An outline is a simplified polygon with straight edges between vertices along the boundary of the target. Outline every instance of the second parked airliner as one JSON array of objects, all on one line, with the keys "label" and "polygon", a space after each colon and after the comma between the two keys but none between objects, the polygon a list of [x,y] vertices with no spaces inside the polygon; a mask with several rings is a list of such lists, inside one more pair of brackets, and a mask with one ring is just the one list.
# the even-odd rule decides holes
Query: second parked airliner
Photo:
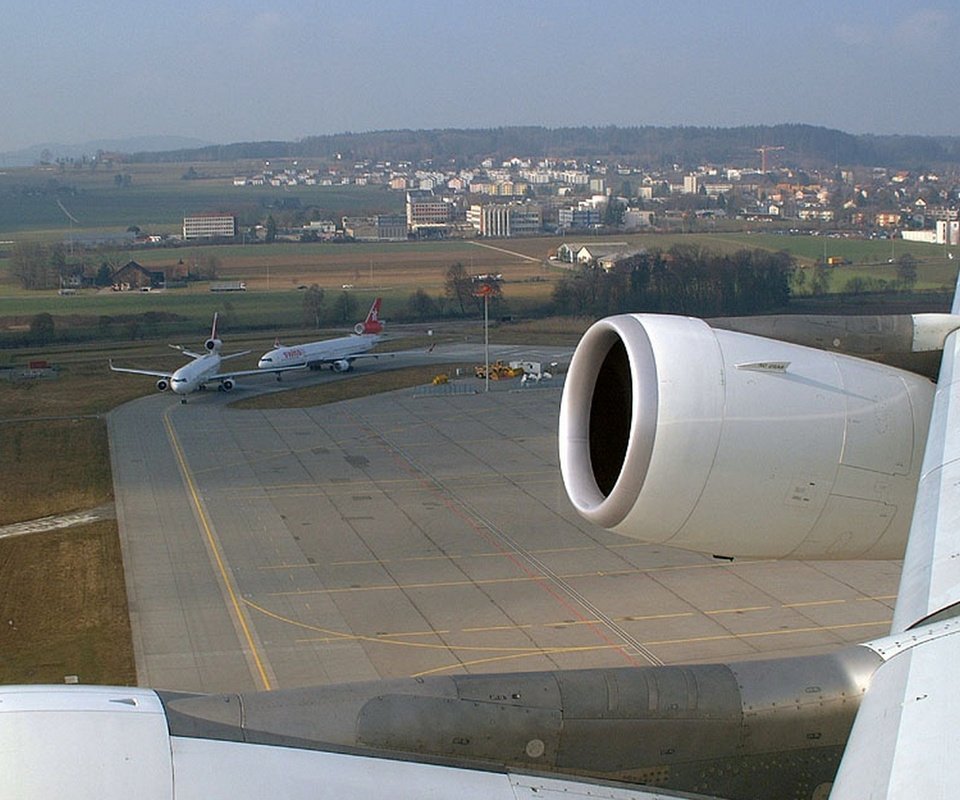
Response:
[{"label": "second parked airliner", "polygon": [[326,366],[337,372],[345,372],[352,369],[352,362],[358,358],[378,358],[381,354],[368,353],[380,340],[384,325],[379,318],[381,298],[377,297],[373,303],[364,321],[355,325],[355,333],[346,336],[289,346],[283,346],[277,341],[274,348],[262,356],[258,363],[259,369],[275,371],[308,367],[315,369]]}]

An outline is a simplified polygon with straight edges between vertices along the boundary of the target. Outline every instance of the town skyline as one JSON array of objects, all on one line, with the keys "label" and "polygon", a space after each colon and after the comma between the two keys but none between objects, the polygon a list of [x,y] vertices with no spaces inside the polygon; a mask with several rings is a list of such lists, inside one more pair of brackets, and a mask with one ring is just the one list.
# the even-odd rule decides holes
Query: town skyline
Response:
[{"label": "town skyline", "polygon": [[26,8],[6,21],[8,44],[0,55],[0,69],[7,78],[0,90],[5,123],[0,133],[0,153],[48,143],[71,145],[97,140],[170,135],[220,144],[372,130],[494,127],[520,125],[718,126],[805,123],[861,134],[954,135],[960,132],[960,108],[951,99],[949,78],[960,64],[954,45],[960,33],[960,8],[938,0],[907,8],[890,1],[829,5],[743,3],[731,7],[693,2],[637,4],[612,0],[598,8],[572,2],[510,4],[496,0],[483,6],[429,1],[408,5],[361,2],[345,7],[277,1],[268,11],[253,3],[173,2],[123,15],[100,1],[80,7],[59,1]]}]

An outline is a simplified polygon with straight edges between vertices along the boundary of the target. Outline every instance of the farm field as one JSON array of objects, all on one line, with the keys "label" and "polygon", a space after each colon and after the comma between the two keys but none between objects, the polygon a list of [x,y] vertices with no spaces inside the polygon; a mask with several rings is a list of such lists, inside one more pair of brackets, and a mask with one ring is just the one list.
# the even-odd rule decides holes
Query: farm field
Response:
[{"label": "farm field", "polygon": [[[92,231],[124,232],[131,224],[158,234],[178,234],[184,215],[217,211],[233,213],[246,225],[261,221],[274,207],[290,209],[316,207],[335,220],[344,215],[401,212],[404,195],[379,186],[234,187],[233,176],[250,174],[264,167],[262,161],[219,164],[119,164],[77,168],[69,166],[62,170],[54,166],[0,170],[0,240],[26,235],[55,241]],[[183,177],[192,166],[199,178],[187,180]],[[129,183],[123,184],[123,176],[129,177]]]},{"label": "farm field", "polygon": [[[85,290],[72,297],[58,297],[55,292],[24,292],[15,283],[9,271],[9,259],[0,259],[0,317],[46,312],[57,315],[76,313],[116,314],[185,309],[181,312],[204,317],[227,305],[254,316],[268,316],[277,309],[288,319],[290,307],[299,307],[299,291],[315,283],[329,293],[347,289],[356,294],[358,306],[381,294],[388,303],[405,302],[412,292],[421,288],[433,297],[442,293],[446,270],[454,263],[462,263],[469,274],[502,274],[505,299],[521,303],[547,300],[556,281],[568,272],[548,262],[548,256],[565,240],[555,236],[510,240],[458,240],[380,244],[325,244],[219,245],[133,250],[101,254],[115,261],[135,260],[149,269],[183,270],[212,257],[218,262],[217,281],[245,281],[248,291],[213,295],[207,282],[191,283],[190,287],[145,295]],[[823,245],[819,237],[740,233],[715,234],[641,234],[617,238],[631,248],[668,249],[679,242],[723,253],[742,249],[787,250],[803,265],[809,265],[822,255]],[[891,242],[854,240],[830,240],[829,252],[850,260],[850,264],[832,268],[831,291],[840,291],[850,278],[859,276],[891,280],[896,276],[895,265],[887,263]],[[956,267],[939,246],[896,242],[898,256],[909,253],[918,263],[917,289],[936,289],[952,285]],[[613,238],[605,236],[589,242],[601,246]],[[88,259],[98,259],[98,253],[89,253]]]}]

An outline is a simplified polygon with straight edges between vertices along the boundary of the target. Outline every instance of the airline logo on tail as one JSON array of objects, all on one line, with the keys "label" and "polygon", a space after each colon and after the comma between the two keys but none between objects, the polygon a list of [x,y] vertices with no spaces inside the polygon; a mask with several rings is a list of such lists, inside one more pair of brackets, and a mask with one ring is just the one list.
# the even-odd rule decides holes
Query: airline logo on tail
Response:
[{"label": "airline logo on tail", "polygon": [[381,304],[381,298],[377,297],[373,303],[364,321],[356,325],[355,330],[357,334],[378,334],[382,332],[384,327],[383,324],[379,319],[379,315]]}]

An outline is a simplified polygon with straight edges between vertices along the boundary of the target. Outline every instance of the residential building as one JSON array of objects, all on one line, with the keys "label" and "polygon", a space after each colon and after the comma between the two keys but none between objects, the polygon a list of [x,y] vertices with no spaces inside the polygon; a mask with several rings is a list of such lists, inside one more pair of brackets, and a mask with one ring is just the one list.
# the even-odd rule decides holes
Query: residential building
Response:
[{"label": "residential building", "polygon": [[577,264],[597,266],[603,259],[608,263],[613,263],[620,258],[640,252],[636,250],[630,250],[627,242],[603,242],[599,243],[581,246],[574,256]]},{"label": "residential building", "polygon": [[898,226],[901,222],[901,215],[899,211],[894,212],[880,212],[875,215],[874,221],[877,226],[884,227],[891,227]]},{"label": "residential building", "polygon": [[111,276],[112,287],[114,291],[124,291],[137,290],[146,291],[165,287],[165,276],[163,270],[149,270],[135,261],[129,261],[124,266],[117,269]]}]

